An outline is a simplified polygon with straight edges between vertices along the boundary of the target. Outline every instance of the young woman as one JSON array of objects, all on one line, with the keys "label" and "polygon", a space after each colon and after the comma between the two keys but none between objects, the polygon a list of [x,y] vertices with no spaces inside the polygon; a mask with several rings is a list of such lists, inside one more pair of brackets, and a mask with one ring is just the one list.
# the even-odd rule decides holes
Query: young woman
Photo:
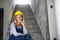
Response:
[{"label": "young woman", "polygon": [[10,33],[9,40],[30,40],[31,38],[30,34],[28,33],[26,27],[24,26],[24,22],[23,17],[24,19],[23,15],[24,16],[22,12],[18,10],[17,10],[14,15],[14,20],[11,24],[10,29]]}]

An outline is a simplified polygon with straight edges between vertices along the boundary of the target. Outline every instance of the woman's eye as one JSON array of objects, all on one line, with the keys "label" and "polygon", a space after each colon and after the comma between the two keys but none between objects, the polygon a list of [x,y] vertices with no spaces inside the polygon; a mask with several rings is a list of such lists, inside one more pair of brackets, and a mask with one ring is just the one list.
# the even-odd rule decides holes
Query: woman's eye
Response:
[{"label": "woman's eye", "polygon": [[19,18],[21,17],[16,17]]}]

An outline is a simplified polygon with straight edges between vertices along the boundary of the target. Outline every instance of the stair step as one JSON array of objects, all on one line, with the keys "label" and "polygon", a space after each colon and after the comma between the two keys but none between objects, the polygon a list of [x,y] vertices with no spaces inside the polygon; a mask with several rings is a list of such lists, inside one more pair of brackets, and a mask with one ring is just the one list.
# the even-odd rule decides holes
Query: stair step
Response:
[{"label": "stair step", "polygon": [[32,16],[24,16],[24,19],[29,18],[35,18]]},{"label": "stair step", "polygon": [[40,28],[36,25],[37,26],[33,25],[29,24],[31,25],[26,25],[24,26],[30,29],[31,28]]},{"label": "stair step", "polygon": [[24,20],[36,20],[33,18],[24,18]]},{"label": "stair step", "polygon": [[40,39],[36,38],[31,40],[44,40],[42,38],[38,38]]},{"label": "stair step", "polygon": [[29,11],[25,11],[24,13],[23,11],[24,15],[31,15],[31,17],[33,13]]}]

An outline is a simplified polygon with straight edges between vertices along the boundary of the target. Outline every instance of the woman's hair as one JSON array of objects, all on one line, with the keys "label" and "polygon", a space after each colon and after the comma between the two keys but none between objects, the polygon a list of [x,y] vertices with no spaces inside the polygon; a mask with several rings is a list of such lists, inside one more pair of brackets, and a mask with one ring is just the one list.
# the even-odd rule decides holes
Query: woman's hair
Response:
[{"label": "woman's hair", "polygon": [[[16,23],[16,16],[14,16],[13,19]],[[22,15],[20,15],[22,18],[22,22],[24,19]]]},{"label": "woman's hair", "polygon": [[22,17],[22,22],[24,18],[23,17],[24,15],[22,11],[18,10],[17,9],[14,13],[13,17],[13,21],[16,20],[16,16],[19,15]]},{"label": "woman's hair", "polygon": [[17,11],[20,11],[20,14],[23,14],[21,16],[23,19],[24,21],[24,16],[23,12],[19,10],[17,10],[15,11],[14,12],[11,19],[10,24],[13,22],[16,22],[16,16],[18,15],[14,16],[15,15]]}]

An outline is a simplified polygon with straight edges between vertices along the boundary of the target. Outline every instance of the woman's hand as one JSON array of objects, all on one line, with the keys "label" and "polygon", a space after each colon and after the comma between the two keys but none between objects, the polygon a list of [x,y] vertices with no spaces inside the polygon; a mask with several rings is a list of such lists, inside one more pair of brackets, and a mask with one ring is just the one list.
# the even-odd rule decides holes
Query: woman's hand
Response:
[{"label": "woman's hand", "polygon": [[21,25],[24,26],[24,22],[22,20]]},{"label": "woman's hand", "polygon": [[19,26],[23,26],[24,25],[23,21],[19,20],[18,22],[17,20],[17,25]]}]

